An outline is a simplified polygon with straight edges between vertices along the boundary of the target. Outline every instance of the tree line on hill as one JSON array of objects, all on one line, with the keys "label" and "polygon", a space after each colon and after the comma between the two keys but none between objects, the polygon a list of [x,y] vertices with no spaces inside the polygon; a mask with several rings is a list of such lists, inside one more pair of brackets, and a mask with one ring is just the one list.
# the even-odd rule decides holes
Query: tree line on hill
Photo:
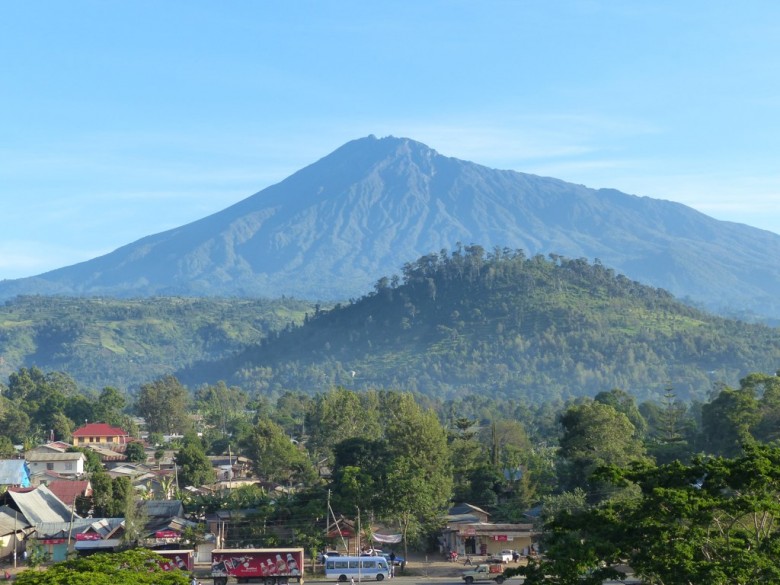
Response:
[{"label": "tree line on hill", "polygon": [[290,390],[315,394],[341,384],[355,389],[392,388],[449,400],[486,392],[507,399],[544,402],[594,394],[606,388],[622,388],[643,400],[661,397],[666,380],[674,380],[676,392],[684,399],[706,400],[713,381],[734,385],[751,371],[772,371],[780,358],[780,341],[774,328],[714,317],[683,304],[664,291],[639,284],[595,262],[552,255],[527,257],[521,250],[497,249],[487,252],[477,244],[427,255],[404,265],[401,275],[381,278],[369,294],[332,308],[297,300],[151,298],[139,299],[20,297],[0,307],[0,377],[24,367],[67,372],[81,385],[94,389],[119,385],[133,393],[150,380],[171,374],[193,388],[223,380],[250,393],[277,398]]},{"label": "tree line on hill", "polygon": [[427,255],[403,267],[403,275],[380,279],[371,293],[350,303],[307,314],[302,325],[275,332],[236,356],[194,365],[176,374],[189,385],[221,379],[252,392],[277,396],[286,391],[322,392],[337,384],[362,389],[391,387],[449,400],[488,392],[509,401],[526,400],[542,402],[595,394],[606,388],[623,388],[644,400],[661,395],[667,380],[674,380],[676,392],[684,399],[705,400],[715,380],[732,385],[752,371],[773,371],[780,358],[780,339],[775,328],[714,317],[682,303],[665,291],[639,284],[595,262],[552,255],[527,257],[522,251],[498,249],[488,253],[478,245]]}]

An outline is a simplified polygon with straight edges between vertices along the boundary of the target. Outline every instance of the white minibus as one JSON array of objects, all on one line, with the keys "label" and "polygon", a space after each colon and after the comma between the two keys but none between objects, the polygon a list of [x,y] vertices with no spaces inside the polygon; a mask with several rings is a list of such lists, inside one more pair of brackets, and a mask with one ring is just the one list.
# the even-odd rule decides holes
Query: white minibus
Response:
[{"label": "white minibus", "polygon": [[334,579],[341,582],[345,582],[352,579],[356,582],[367,580],[372,580],[381,581],[390,576],[390,571],[386,558],[379,556],[339,556],[335,557],[327,557],[324,562],[325,572],[325,578]]}]

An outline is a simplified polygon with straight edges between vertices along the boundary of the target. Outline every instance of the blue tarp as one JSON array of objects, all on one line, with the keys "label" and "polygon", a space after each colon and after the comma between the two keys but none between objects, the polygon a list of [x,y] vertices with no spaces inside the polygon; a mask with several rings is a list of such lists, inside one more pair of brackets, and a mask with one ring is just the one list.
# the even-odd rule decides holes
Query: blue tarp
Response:
[{"label": "blue tarp", "polygon": [[31,486],[30,475],[30,471],[26,461],[19,459],[0,459],[0,485],[7,486],[17,486],[25,488]]}]

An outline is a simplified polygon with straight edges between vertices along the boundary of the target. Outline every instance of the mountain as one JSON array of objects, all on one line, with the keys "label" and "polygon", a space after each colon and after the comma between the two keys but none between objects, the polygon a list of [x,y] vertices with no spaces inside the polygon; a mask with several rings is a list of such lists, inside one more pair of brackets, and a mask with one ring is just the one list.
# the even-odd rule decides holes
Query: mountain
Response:
[{"label": "mountain", "polygon": [[774,373],[780,363],[780,337],[776,328],[716,317],[682,303],[664,290],[641,285],[600,264],[578,259],[530,257],[515,251],[486,253],[479,247],[468,247],[448,255],[431,254],[407,265],[402,282],[382,278],[373,292],[346,305],[308,315],[301,326],[277,332],[239,354],[214,362],[197,364],[176,374],[190,386],[222,380],[255,394],[278,395],[287,390],[313,393],[341,385],[355,389],[381,388],[407,390],[446,400],[486,394],[509,401],[546,402],[593,394],[620,387],[639,399],[658,398],[670,384],[679,398],[706,401],[717,382],[734,386],[750,372]]},{"label": "mountain", "polygon": [[98,258],[33,277],[0,282],[0,299],[26,294],[141,296],[160,295],[278,297],[283,295],[320,300],[340,300],[364,294],[381,276],[398,272],[406,262],[436,250],[455,248],[458,243],[523,250],[529,255],[554,253],[571,258],[595,259],[632,278],[666,290],[710,309],[780,318],[780,235],[739,224],[715,220],[681,204],[567,183],[559,180],[486,167],[441,155],[421,143],[403,138],[371,136],[351,142],[282,181],[222,211],[175,229],[146,237]]}]

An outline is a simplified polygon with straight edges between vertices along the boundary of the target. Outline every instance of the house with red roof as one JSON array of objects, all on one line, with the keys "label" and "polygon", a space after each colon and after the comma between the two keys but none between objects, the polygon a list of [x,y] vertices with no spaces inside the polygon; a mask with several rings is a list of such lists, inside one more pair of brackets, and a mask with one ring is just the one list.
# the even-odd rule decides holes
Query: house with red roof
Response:
[{"label": "house with red roof", "polygon": [[128,443],[130,439],[129,433],[120,428],[111,426],[105,423],[90,423],[75,430],[72,434],[73,446],[78,447],[87,447],[91,445],[109,447],[124,445]]}]

